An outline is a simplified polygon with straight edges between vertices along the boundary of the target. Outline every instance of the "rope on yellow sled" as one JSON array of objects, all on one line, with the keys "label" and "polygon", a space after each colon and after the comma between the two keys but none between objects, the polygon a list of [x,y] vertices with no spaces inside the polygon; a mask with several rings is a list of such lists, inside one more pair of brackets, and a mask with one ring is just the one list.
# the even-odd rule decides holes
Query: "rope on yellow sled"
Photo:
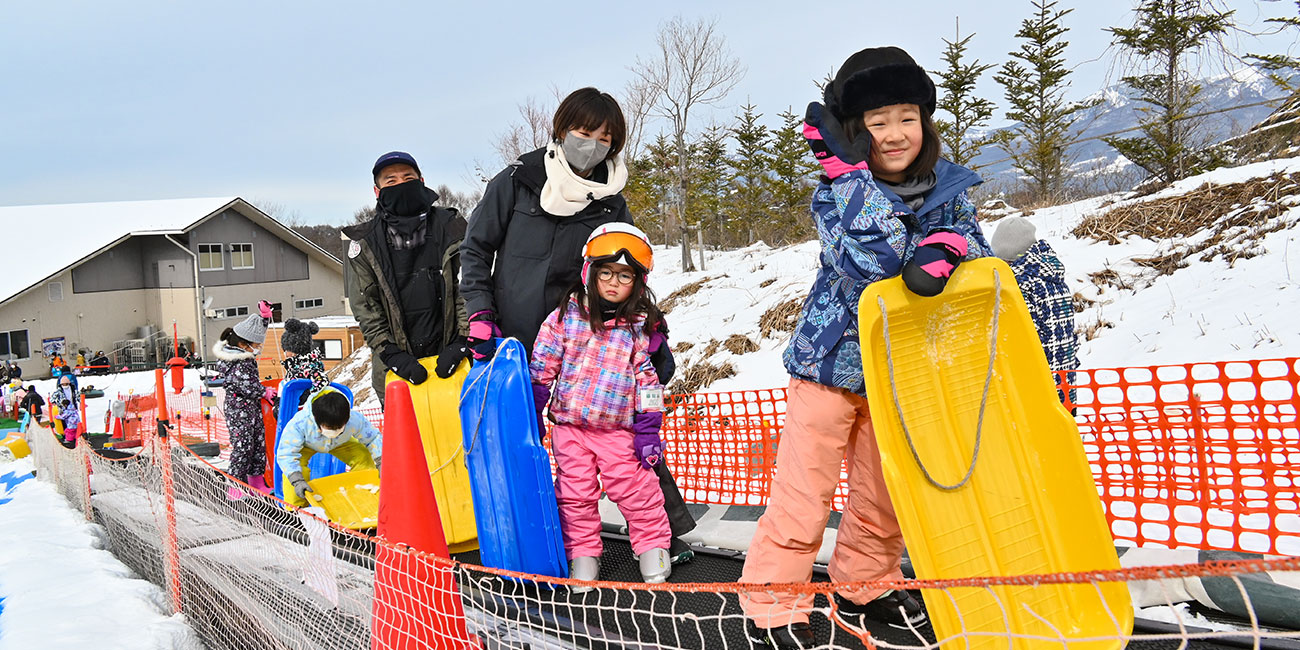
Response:
[{"label": "rope on yellow sled", "polygon": [[905,421],[900,403],[894,372],[887,312],[883,296],[877,299],[881,313],[887,365],[895,412],[898,418],[911,454],[926,480],[935,487],[947,491],[955,490],[964,486],[971,478],[979,453],[982,434],[982,427],[996,354],[997,336],[1001,297],[1001,286],[999,272],[994,269],[994,301],[991,320],[990,349],[986,375],[980,405],[974,444],[971,460],[963,478],[955,484],[944,484],[935,479],[921,459]]}]

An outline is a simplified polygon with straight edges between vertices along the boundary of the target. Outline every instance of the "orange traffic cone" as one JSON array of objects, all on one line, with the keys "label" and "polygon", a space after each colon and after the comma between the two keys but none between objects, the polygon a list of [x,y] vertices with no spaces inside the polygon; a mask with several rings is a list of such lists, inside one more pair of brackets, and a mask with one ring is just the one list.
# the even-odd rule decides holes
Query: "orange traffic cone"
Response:
[{"label": "orange traffic cone", "polygon": [[392,546],[399,544],[444,558],[449,557],[436,499],[433,491],[408,384],[396,380],[387,386],[384,415],[382,466],[377,532],[382,541],[376,549],[371,650],[479,648],[478,640],[468,634],[459,590],[451,569]]}]

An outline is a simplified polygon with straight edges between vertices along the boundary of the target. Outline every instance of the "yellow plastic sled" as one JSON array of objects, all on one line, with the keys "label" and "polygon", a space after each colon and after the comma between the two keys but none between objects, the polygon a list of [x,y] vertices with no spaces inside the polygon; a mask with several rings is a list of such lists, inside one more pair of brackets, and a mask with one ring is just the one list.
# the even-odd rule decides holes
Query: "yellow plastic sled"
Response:
[{"label": "yellow plastic sled", "polygon": [[[1116,569],[1120,566],[1075,422],[1060,404],[1036,331],[1010,268],[1000,259],[985,258],[961,264],[940,296],[926,299],[909,292],[899,278],[874,283],[860,296],[859,319],[866,388],[886,481],[917,577],[929,579],[1016,575]],[[1014,637],[1009,644],[1018,649],[1046,647],[1043,639],[1105,639],[1068,644],[1071,650],[1120,649],[1132,628],[1134,613],[1125,583],[1002,586],[925,591],[924,596],[937,637],[947,649],[1008,648],[1008,633],[1039,638]]]},{"label": "yellow plastic sled", "polygon": [[9,435],[0,441],[0,446],[8,449],[16,460],[26,457],[31,453],[30,448],[23,435],[14,433]]},{"label": "yellow plastic sled", "polygon": [[328,519],[352,530],[374,529],[377,525],[380,479],[378,470],[370,469],[339,473],[308,481],[313,491],[307,495],[310,504],[322,507]]},{"label": "yellow plastic sled", "polygon": [[[450,378],[442,379],[435,374],[436,356],[419,360],[428,372],[429,379],[419,385],[410,385],[411,396],[437,502],[444,533],[450,552],[462,552],[478,548],[477,531],[468,472],[461,449],[461,427],[459,413],[459,400],[462,387],[469,370],[469,361],[462,362]],[[386,382],[403,381],[391,370],[386,377]]]}]

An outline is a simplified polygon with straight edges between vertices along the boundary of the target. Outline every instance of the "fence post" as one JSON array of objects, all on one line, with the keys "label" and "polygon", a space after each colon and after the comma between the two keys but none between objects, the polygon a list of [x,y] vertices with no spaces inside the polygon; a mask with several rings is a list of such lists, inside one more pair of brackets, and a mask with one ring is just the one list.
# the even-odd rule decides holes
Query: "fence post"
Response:
[{"label": "fence post", "polygon": [[[1211,506],[1209,473],[1207,460],[1208,450],[1207,434],[1202,414],[1201,403],[1197,393],[1193,390],[1188,393],[1191,409],[1192,428],[1200,488],[1200,506],[1203,513],[1208,513]],[[1204,524],[1204,517],[1209,516],[1202,514]]]},{"label": "fence post", "polygon": [[[90,482],[90,478],[92,470],[90,458],[90,445],[86,439],[80,437],[76,440],[81,452],[84,467],[83,474],[84,479],[82,482],[83,510],[86,521],[93,522],[94,517],[91,499],[92,492]],[[84,426],[84,419],[81,424]]]},{"label": "fence post", "polygon": [[167,418],[168,414],[164,376],[164,372],[161,368],[155,370],[157,409],[157,444],[153,447],[160,458],[162,474],[162,487],[166,519],[166,529],[163,541],[165,560],[165,570],[173,612],[178,613],[182,612],[182,602],[181,583],[172,455],[172,448],[169,432],[170,424]]}]

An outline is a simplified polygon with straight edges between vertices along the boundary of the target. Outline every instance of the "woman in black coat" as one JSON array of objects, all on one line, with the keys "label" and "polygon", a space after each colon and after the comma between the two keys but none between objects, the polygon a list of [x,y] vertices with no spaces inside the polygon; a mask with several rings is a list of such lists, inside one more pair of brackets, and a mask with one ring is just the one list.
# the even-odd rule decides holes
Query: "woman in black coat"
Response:
[{"label": "woman in black coat", "polygon": [[[615,98],[590,86],[570,93],[560,104],[553,118],[551,143],[523,155],[492,179],[470,218],[461,251],[461,290],[469,317],[469,340],[476,362],[494,355],[496,335],[518,338],[530,352],[545,317],[558,306],[562,295],[580,280],[583,247],[594,228],[609,222],[633,223],[622,192],[629,173],[620,154],[626,140],[626,120]],[[670,551],[674,564],[691,560],[693,552],[677,538],[696,526],[673,479],[663,463],[656,465],[674,538]],[[658,369],[671,354],[665,339],[660,336],[658,349],[653,351]]]}]

